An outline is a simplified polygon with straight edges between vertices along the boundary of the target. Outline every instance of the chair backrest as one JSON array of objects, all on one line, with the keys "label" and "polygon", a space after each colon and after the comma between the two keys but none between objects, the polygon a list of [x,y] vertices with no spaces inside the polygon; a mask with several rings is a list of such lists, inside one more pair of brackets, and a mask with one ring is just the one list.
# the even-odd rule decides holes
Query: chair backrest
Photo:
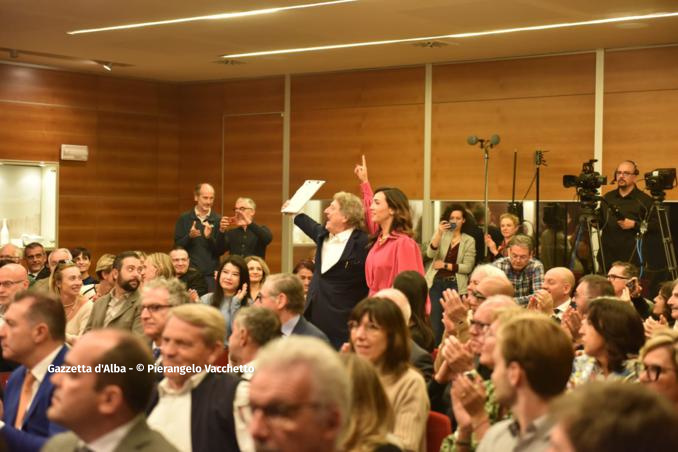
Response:
[{"label": "chair backrest", "polygon": [[428,416],[426,433],[427,437],[427,452],[439,452],[443,439],[452,433],[452,432],[450,419],[445,415],[434,411],[430,411]]}]

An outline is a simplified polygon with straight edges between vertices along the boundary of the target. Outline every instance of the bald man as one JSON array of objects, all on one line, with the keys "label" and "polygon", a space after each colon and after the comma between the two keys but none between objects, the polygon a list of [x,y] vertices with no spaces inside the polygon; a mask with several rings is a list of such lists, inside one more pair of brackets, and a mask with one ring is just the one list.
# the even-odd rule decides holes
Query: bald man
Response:
[{"label": "bald man", "polygon": [[[421,372],[427,384],[432,377],[433,371],[433,360],[432,355],[413,341],[410,336],[409,340],[410,346],[410,364],[415,368]],[[379,291],[373,296],[388,299],[396,304],[402,312],[405,319],[406,325],[410,326],[411,308],[408,299],[402,291],[394,288],[387,288]]]},{"label": "bald man", "polygon": [[571,296],[575,283],[575,277],[571,270],[565,267],[555,267],[545,272],[544,279],[543,288],[535,294],[538,298],[543,292],[548,292],[553,300],[553,315],[560,319],[572,301]]},{"label": "bald man", "polygon": [[472,310],[475,312],[479,305],[483,303],[488,298],[495,295],[504,295],[509,297],[513,297],[515,291],[513,285],[505,275],[497,275],[493,276],[488,276],[481,280],[476,289],[474,295],[479,304],[475,308],[471,305]]},{"label": "bald man", "polygon": [[14,299],[17,292],[28,289],[29,283],[27,271],[23,266],[15,263],[10,263],[0,267],[0,326],[4,321],[4,314],[8,306]]},{"label": "bald man", "polygon": [[22,253],[21,249],[12,244],[6,244],[0,248],[0,261],[10,262],[15,263],[19,263],[21,259]]},{"label": "bald man", "polygon": [[[56,267],[59,262],[63,261],[72,260],[72,256],[69,250],[65,248],[58,248],[51,252],[48,258],[48,265],[50,272],[50,276],[53,274]],[[45,292],[46,293],[50,291],[49,286],[49,278],[44,278],[35,282],[31,288],[32,290]]]}]

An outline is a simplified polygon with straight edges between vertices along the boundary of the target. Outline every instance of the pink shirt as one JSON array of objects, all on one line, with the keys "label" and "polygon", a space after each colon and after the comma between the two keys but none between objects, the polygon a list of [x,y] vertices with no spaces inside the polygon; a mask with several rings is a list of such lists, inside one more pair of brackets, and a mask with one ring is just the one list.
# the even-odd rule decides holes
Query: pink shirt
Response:
[{"label": "pink shirt", "polygon": [[[392,287],[394,279],[401,271],[414,270],[424,275],[423,262],[420,249],[416,241],[404,234],[396,232],[392,232],[382,244],[378,239],[370,250],[365,263],[366,281],[369,288],[369,297],[381,289]],[[367,226],[369,234],[375,234],[378,229],[378,225],[372,222],[369,209],[372,203],[373,193],[369,182],[361,184]]]}]

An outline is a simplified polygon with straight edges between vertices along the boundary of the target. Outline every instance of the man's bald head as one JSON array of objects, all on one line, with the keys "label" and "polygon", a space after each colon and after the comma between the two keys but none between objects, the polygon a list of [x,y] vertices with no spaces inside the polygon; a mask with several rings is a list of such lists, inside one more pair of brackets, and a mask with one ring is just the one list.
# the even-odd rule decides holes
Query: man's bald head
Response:
[{"label": "man's bald head", "polygon": [[405,320],[405,324],[408,325],[411,317],[411,307],[407,298],[403,292],[397,289],[393,288],[388,288],[378,291],[374,296],[376,297],[385,298],[395,303],[399,308],[403,314]]},{"label": "man's bald head", "polygon": [[0,268],[0,305],[5,306],[12,302],[16,294],[17,293],[28,288],[29,284],[28,275],[26,269],[19,264],[9,263]]},{"label": "man's bald head", "polygon": [[483,295],[486,299],[494,295],[505,295],[509,297],[513,297],[515,292],[514,287],[505,274],[493,276],[489,276],[483,279],[479,284],[476,290]]},{"label": "man's bald head", "polygon": [[575,282],[575,277],[571,270],[565,267],[554,267],[546,272],[544,276],[543,288],[550,293],[556,306],[566,302],[570,298]]},{"label": "man's bald head", "polygon": [[48,263],[51,273],[53,273],[57,265],[61,261],[72,260],[72,256],[69,250],[65,248],[58,248],[51,252],[49,256]]},{"label": "man's bald head", "polygon": [[19,263],[22,255],[22,251],[19,248],[12,244],[8,243],[0,248],[0,260],[10,261],[15,263]]}]

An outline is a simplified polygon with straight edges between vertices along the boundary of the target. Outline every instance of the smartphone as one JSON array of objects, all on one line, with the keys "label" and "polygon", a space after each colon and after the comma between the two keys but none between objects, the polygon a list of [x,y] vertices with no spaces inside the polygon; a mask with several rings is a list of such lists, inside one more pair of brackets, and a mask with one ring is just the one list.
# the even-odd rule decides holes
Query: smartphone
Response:
[{"label": "smartphone", "polygon": [[631,278],[630,280],[625,283],[626,287],[628,288],[630,292],[633,292],[636,288],[637,281],[635,278]]}]

